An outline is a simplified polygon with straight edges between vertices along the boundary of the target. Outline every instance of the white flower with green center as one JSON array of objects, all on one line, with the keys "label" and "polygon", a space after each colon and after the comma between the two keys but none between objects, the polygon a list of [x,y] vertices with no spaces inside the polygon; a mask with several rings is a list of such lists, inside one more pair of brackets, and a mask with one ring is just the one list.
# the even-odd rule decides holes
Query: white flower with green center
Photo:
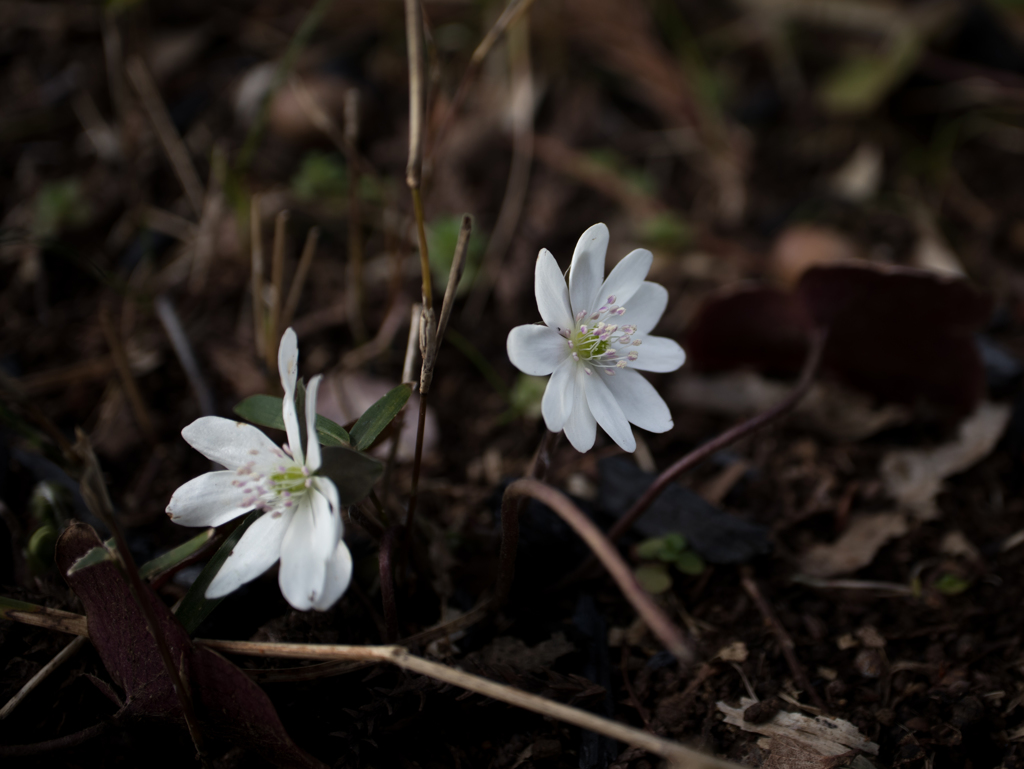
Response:
[{"label": "white flower with green center", "polygon": [[300,428],[295,404],[298,355],[296,334],[289,328],[280,340],[278,363],[284,393],[282,413],[289,443],[281,449],[255,426],[218,417],[201,417],[181,431],[186,441],[208,458],[228,468],[199,476],[175,490],[166,510],[173,522],[187,526],[218,526],[252,510],[265,511],[246,530],[207,589],[206,598],[221,598],[265,572],[280,560],[279,583],[283,596],[298,610],[327,610],[342,596],[351,581],[352,559],[344,540],[338,493],[332,480],[316,474],[321,465],[321,450],[315,430],[317,392],[322,376],[312,378],[306,393],[307,448],[303,456]]},{"label": "white flower with green center", "polygon": [[669,430],[674,425],[667,404],[639,371],[672,372],[685,362],[685,351],[672,339],[649,335],[667,307],[668,293],[662,285],[645,281],[653,259],[651,252],[640,248],[631,252],[604,278],[605,258],[610,234],[603,223],[590,227],[578,241],[569,270],[568,285],[551,252],[541,249],[535,269],[535,293],[543,324],[517,326],[509,334],[506,347],[512,363],[526,374],[537,376],[551,375],[542,400],[542,413],[549,431],[564,431],[571,444],[582,453],[594,446],[598,423],[622,449],[632,452],[636,447],[630,424],[658,434]]}]

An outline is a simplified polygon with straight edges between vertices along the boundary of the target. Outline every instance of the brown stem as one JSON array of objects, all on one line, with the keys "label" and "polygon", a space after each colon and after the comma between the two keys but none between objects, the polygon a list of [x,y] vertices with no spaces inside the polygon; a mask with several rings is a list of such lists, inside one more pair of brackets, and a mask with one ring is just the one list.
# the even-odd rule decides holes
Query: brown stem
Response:
[{"label": "brown stem", "polygon": [[[407,532],[411,526],[414,519],[418,501],[418,485],[421,468],[423,441],[425,426],[428,393],[421,391],[419,395],[419,410],[416,441],[412,474],[410,497],[405,524]],[[399,440],[396,435],[395,441]]]},{"label": "brown stem", "polygon": [[17,745],[0,746],[0,757],[22,757],[36,755],[79,746],[92,739],[108,731],[113,724],[112,720],[106,720],[71,734],[61,737],[37,743]]},{"label": "brown stem", "polygon": [[817,373],[827,338],[827,328],[814,330],[811,339],[811,345],[798,382],[790,394],[781,402],[764,412],[735,426],[687,454],[659,475],[654,482],[632,506],[628,512],[613,525],[607,534],[610,540],[615,541],[631,527],[676,477],[711,455],[791,411],[807,393]]},{"label": "brown stem", "polygon": [[741,581],[744,589],[754,602],[764,619],[768,623],[780,646],[794,679],[799,687],[806,692],[816,707],[823,711],[827,711],[826,705],[811,684],[804,669],[797,659],[795,653],[795,644],[785,628],[775,614],[770,605],[761,593],[749,567],[743,567]]},{"label": "brown stem", "polygon": [[386,532],[381,542],[379,553],[380,584],[386,631],[386,639],[388,643],[392,643],[398,638],[398,619],[394,580],[395,551],[399,543],[401,529],[397,526],[392,526]]},{"label": "brown stem", "polygon": [[[502,507],[503,527],[505,515],[514,515],[518,497],[527,496],[536,499],[549,507],[571,526],[597,556],[627,598],[651,630],[681,663],[688,664],[693,660],[693,654],[683,633],[654,602],[651,597],[639,584],[628,566],[612,543],[600,530],[568,497],[557,490],[535,479],[522,478],[509,485],[504,494]],[[514,562],[504,561],[500,571],[499,596],[504,589],[506,596],[514,571]],[[502,558],[515,560],[514,545],[506,548],[503,540]]]}]

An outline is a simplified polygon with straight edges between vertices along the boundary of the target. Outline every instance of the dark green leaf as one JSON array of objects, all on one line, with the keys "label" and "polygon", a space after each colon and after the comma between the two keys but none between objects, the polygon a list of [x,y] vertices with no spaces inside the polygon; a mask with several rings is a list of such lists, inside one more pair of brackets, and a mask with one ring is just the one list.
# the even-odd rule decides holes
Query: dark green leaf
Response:
[{"label": "dark green leaf", "polygon": [[210,528],[182,544],[142,565],[139,569],[140,576],[145,579],[165,571],[197,552],[211,540],[215,533],[215,529]]},{"label": "dark green leaf", "polygon": [[350,505],[362,500],[368,495],[373,486],[383,473],[383,465],[379,460],[348,447],[325,447],[322,452],[322,464],[319,474],[330,478],[337,487],[341,504]]},{"label": "dark green leaf", "polygon": [[410,384],[401,384],[389,392],[369,408],[359,419],[353,427],[351,434],[352,444],[357,449],[361,451],[370,447],[378,436],[404,407],[412,392]]},{"label": "dark green leaf", "polygon": [[105,545],[100,545],[93,548],[71,565],[67,573],[69,576],[84,569],[103,563],[111,562],[116,560],[114,553],[109,550]]},{"label": "dark green leaf", "polygon": [[702,574],[706,567],[702,558],[696,553],[689,549],[678,556],[674,562],[677,569],[681,572],[691,576]]},{"label": "dark green leaf", "polygon": [[216,607],[224,598],[206,599],[205,593],[210,584],[237,543],[249,526],[261,515],[261,511],[253,511],[244,520],[229,536],[210,560],[185,595],[175,614],[190,636],[194,634],[201,623]]},{"label": "dark green leaf", "polygon": [[[254,395],[245,399],[234,407],[234,412],[239,416],[255,424],[284,431],[285,427],[282,414],[282,398],[265,395]],[[317,432],[320,443],[325,446],[346,446],[351,444],[350,436],[341,426],[326,418],[318,415],[316,419]]]}]

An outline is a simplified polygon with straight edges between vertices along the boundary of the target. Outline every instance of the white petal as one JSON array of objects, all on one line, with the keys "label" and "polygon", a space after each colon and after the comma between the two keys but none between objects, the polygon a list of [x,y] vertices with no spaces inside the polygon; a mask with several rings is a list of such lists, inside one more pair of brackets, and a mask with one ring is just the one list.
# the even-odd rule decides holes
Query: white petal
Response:
[{"label": "white petal", "polygon": [[638,359],[630,363],[630,367],[638,370],[662,373],[675,371],[682,366],[686,358],[685,352],[677,342],[665,337],[647,336],[643,338],[641,346],[637,347]]},{"label": "white petal", "polygon": [[599,223],[588,228],[580,238],[576,246],[570,267],[569,282],[570,305],[574,314],[582,310],[593,311],[602,303],[598,299],[598,293],[604,278],[605,257],[609,240],[609,232],[606,225]]},{"label": "white petal", "polygon": [[205,597],[211,599],[223,597],[268,570],[280,557],[282,539],[292,517],[291,513],[285,513],[276,518],[274,513],[266,513],[255,521],[244,533],[207,589]]},{"label": "white petal", "polygon": [[333,481],[323,476],[313,477],[313,488],[326,498],[331,508],[331,514],[338,516],[339,526],[341,526],[340,519],[340,507],[338,491]]},{"label": "white petal", "polygon": [[549,380],[542,399],[542,413],[548,430],[555,432],[561,431],[572,410],[574,401],[575,378],[579,364],[569,357],[554,370]]},{"label": "white petal", "polygon": [[182,429],[182,435],[189,444],[209,459],[226,467],[230,470],[234,470],[249,462],[254,462],[256,466],[276,463],[281,451],[270,438],[257,428],[249,424],[219,417],[201,417]]},{"label": "white petal", "polygon": [[673,427],[673,422],[669,408],[652,384],[638,372],[628,369],[617,370],[615,376],[605,377],[603,381],[614,396],[626,419],[636,426],[654,433],[665,433]]},{"label": "white petal", "polygon": [[332,518],[327,500],[316,491],[312,491],[302,498],[281,543],[281,565],[279,573],[279,584],[283,595],[294,608],[307,611],[323,594],[327,561],[334,553],[338,540],[338,524]]},{"label": "white petal", "polygon": [[293,329],[289,327],[282,336],[279,347],[278,362],[281,383],[286,395],[290,394],[294,395],[298,374],[298,358],[297,337]]},{"label": "white petal", "polygon": [[606,384],[606,380],[614,378],[617,374],[609,375],[596,370],[593,375],[586,378],[585,382],[587,401],[591,411],[597,422],[622,449],[629,452],[635,451],[636,445],[629,423],[615,397]]},{"label": "white petal", "polygon": [[540,249],[535,268],[535,295],[541,316],[545,324],[555,330],[572,328],[572,314],[569,304],[568,290],[565,279],[552,254],[546,249]]},{"label": "white petal", "polygon": [[353,564],[350,552],[343,540],[339,540],[334,553],[327,563],[326,568],[325,580],[321,595],[313,604],[312,608],[319,611],[326,611],[336,602],[347,589],[351,581]]},{"label": "white petal", "polygon": [[[566,436],[574,448],[581,453],[588,451],[593,447],[596,437],[596,422],[588,405],[583,379],[587,377],[582,366],[577,366],[574,377],[572,408],[563,428]],[[598,376],[598,373],[590,376]]]},{"label": "white petal", "polygon": [[645,249],[636,249],[630,253],[619,262],[605,280],[600,289],[597,300],[601,305],[608,302],[610,297],[615,296],[613,303],[620,306],[625,306],[643,283],[650,269],[653,259],[652,253]]},{"label": "white petal", "polygon": [[282,336],[279,348],[278,362],[281,381],[284,392],[282,407],[282,414],[288,438],[288,444],[296,463],[303,464],[303,448],[301,444],[301,434],[295,404],[298,362],[297,338],[293,329],[288,328]]},{"label": "white petal", "polygon": [[661,318],[667,306],[668,300],[668,291],[659,284],[651,282],[644,282],[637,290],[627,306],[626,311],[616,323],[620,325],[632,324],[637,326],[637,337],[643,337],[650,333]]},{"label": "white petal", "polygon": [[551,327],[535,324],[515,327],[510,331],[507,341],[507,352],[512,363],[525,374],[536,376],[544,376],[549,374],[570,355],[567,340]]},{"label": "white petal", "polygon": [[218,471],[204,474],[190,480],[176,490],[169,501],[166,511],[174,523],[186,526],[218,526],[252,509],[254,505],[242,506],[242,500],[246,495],[241,491],[239,485],[245,481],[234,471]]},{"label": "white petal", "polygon": [[323,375],[317,375],[310,382],[306,391],[306,398],[307,450],[305,460],[305,467],[314,472],[321,467],[321,449],[316,430],[316,416],[317,394]]}]

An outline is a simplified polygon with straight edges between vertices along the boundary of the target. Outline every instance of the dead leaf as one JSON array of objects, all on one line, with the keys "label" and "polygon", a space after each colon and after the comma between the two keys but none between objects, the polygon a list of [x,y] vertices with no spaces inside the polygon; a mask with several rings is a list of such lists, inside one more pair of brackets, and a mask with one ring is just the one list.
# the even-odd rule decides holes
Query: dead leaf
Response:
[{"label": "dead leaf", "polygon": [[749,657],[749,651],[745,644],[741,641],[735,641],[720,649],[715,656],[724,661],[742,663]]},{"label": "dead leaf", "polygon": [[991,301],[963,279],[919,269],[880,265],[864,262],[811,267],[802,276],[794,293],[747,285],[721,292],[703,305],[688,330],[683,344],[695,369],[710,372],[751,365],[767,375],[794,376],[799,372],[809,347],[809,335],[814,327],[828,327],[829,334],[822,361],[822,372],[885,401],[912,404],[924,399],[955,414],[971,413],[984,391],[984,372],[974,336],[989,318]]},{"label": "dead leaf", "polygon": [[[56,563],[84,606],[89,625],[89,635],[113,681],[125,691],[123,715],[170,720],[183,724],[182,710],[143,615],[116,565],[109,561],[68,574],[71,564],[102,543],[94,530],[87,525],[73,521],[57,542]],[[287,735],[269,698],[246,674],[213,651],[193,645],[183,627],[155,593],[145,585],[145,597],[155,614],[162,634],[190,690],[200,726],[210,736],[225,739],[257,751],[273,765],[311,769],[322,769],[324,765],[298,748]]]},{"label": "dead leaf", "polygon": [[886,491],[904,508],[923,520],[931,520],[938,516],[935,498],[941,490],[943,480],[972,466],[990,453],[1002,435],[1009,421],[1011,410],[1010,405],[985,402],[980,405],[974,414],[961,422],[956,439],[950,442],[931,449],[901,449],[888,452],[881,461],[880,472]]},{"label": "dead leaf", "polygon": [[879,145],[869,142],[863,142],[858,146],[850,157],[834,173],[829,181],[829,186],[833,193],[843,200],[853,203],[863,203],[877,196],[884,174],[884,153]]},{"label": "dead leaf", "polygon": [[730,707],[723,700],[716,703],[718,710],[725,715],[725,723],[739,727],[745,731],[761,734],[773,738],[777,736],[807,746],[821,756],[836,756],[848,753],[851,749],[877,755],[879,746],[865,738],[853,724],[843,719],[821,716],[811,717],[798,713],[781,711],[769,721],[758,724],[749,723],[743,720],[743,712],[756,701],[742,697],[739,708]]},{"label": "dead leaf", "polygon": [[818,225],[801,223],[787,227],[776,239],[771,254],[771,269],[781,285],[791,289],[796,286],[803,274],[811,267],[860,260],[857,245],[842,233],[831,228]]},{"label": "dead leaf", "polygon": [[[912,420],[912,412],[908,407],[898,404],[878,404],[867,395],[833,381],[822,381],[813,385],[789,417],[793,425],[840,442],[853,442],[862,440],[883,430],[908,423]],[[754,371],[740,371],[722,374],[704,375],[693,372],[682,372],[670,392],[674,401],[691,409],[737,416],[747,416],[762,412],[782,401],[792,391],[792,384],[769,379]]]},{"label": "dead leaf", "polygon": [[818,544],[811,547],[800,559],[800,569],[805,574],[817,577],[831,577],[851,573],[870,564],[879,550],[890,540],[903,535],[909,530],[905,515],[892,512],[853,515],[846,531],[833,544]]}]

